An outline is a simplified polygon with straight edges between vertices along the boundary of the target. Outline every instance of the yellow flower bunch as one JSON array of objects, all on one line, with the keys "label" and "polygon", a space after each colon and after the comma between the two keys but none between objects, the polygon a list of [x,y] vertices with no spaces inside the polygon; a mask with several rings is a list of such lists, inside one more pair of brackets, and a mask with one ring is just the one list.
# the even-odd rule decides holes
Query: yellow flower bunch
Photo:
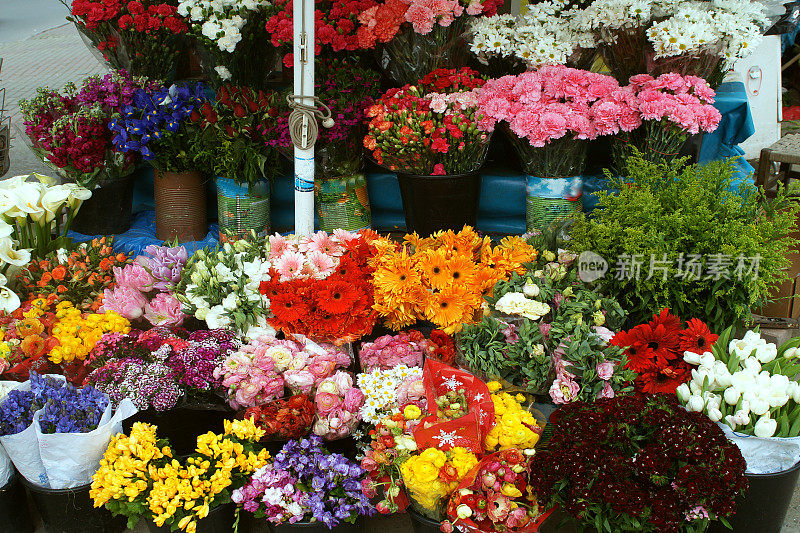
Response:
[{"label": "yellow flower bunch", "polygon": [[132,529],[147,507],[146,501],[149,490],[152,486],[151,472],[170,461],[172,454],[166,440],[156,440],[156,426],[138,422],[133,424],[130,435],[118,434],[112,437],[108,447],[93,478],[90,490],[90,495],[96,507],[106,506],[113,514],[122,514],[129,517],[128,527]]},{"label": "yellow flower bunch", "polygon": [[166,522],[177,523],[179,529],[191,533],[196,530],[198,520],[205,518],[214,504],[214,499],[232,486],[241,486],[251,473],[266,465],[270,457],[266,449],[255,453],[252,444],[263,436],[264,431],[256,427],[251,419],[239,421],[226,421],[224,434],[208,433],[198,436],[196,454],[187,459],[185,466],[174,460],[160,468],[151,470],[150,474],[154,483],[147,500],[154,522],[160,527]]},{"label": "yellow flower bunch", "polygon": [[400,467],[402,478],[411,499],[420,506],[422,511],[428,516],[435,519],[439,519],[443,511],[441,504],[445,498],[457,488],[458,483],[478,462],[477,456],[466,449],[459,446],[446,452],[433,448],[426,449],[419,454],[410,456]]},{"label": "yellow flower bunch", "polygon": [[49,357],[52,362],[58,364],[62,362],[70,363],[74,360],[84,360],[88,354],[100,339],[104,333],[113,332],[126,333],[130,332],[130,321],[113,311],[109,311],[105,313],[95,313],[83,314],[68,301],[62,301],[56,307],[56,316],[57,320],[52,329],[52,335],[59,341],[59,345],[51,350]]},{"label": "yellow flower bunch", "polygon": [[485,438],[484,447],[487,451],[495,451],[516,448],[522,450],[534,448],[541,436],[531,428],[539,427],[536,418],[521,406],[526,398],[520,394],[514,395],[500,391],[500,384],[496,382],[491,382],[487,384],[490,390],[495,412],[495,425]]},{"label": "yellow flower bunch", "polygon": [[388,326],[396,330],[413,324],[418,320],[429,320],[449,334],[459,331],[463,323],[472,323],[481,306],[483,295],[489,293],[497,281],[510,278],[512,272],[525,273],[524,263],[535,261],[539,252],[520,237],[505,237],[498,246],[492,247],[489,237],[480,238],[471,227],[466,226],[458,233],[451,231],[439,232],[427,238],[421,238],[415,234],[406,235],[402,244],[396,244],[386,238],[380,238],[373,242],[378,252],[369,262],[375,270],[373,278],[375,302],[374,307],[384,318]]}]

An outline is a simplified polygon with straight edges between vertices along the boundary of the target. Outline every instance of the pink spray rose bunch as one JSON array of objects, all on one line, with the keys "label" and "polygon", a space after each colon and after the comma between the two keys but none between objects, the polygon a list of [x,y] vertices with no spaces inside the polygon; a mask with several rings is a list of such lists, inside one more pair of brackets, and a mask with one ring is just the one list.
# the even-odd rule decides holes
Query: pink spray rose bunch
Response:
[{"label": "pink spray rose bunch", "polygon": [[375,368],[387,370],[403,364],[409,367],[422,367],[424,355],[434,352],[436,347],[417,330],[403,331],[396,335],[385,335],[378,338],[374,341],[362,344],[359,354],[359,360],[363,371],[369,371]]},{"label": "pink spray rose bunch", "polygon": [[265,351],[259,351],[251,350],[252,346],[247,345],[227,357],[214,371],[214,377],[220,380],[223,387],[227,389],[229,405],[235,409],[251,407],[262,404],[283,396],[284,390],[284,378],[276,371],[274,359],[265,355]]},{"label": "pink spray rose bunch", "polygon": [[321,381],[317,387],[314,400],[317,413],[314,425],[313,432],[327,440],[334,440],[343,438],[351,434],[361,420],[360,412],[365,400],[365,394],[354,385],[354,380],[348,372],[340,370],[331,376]]}]

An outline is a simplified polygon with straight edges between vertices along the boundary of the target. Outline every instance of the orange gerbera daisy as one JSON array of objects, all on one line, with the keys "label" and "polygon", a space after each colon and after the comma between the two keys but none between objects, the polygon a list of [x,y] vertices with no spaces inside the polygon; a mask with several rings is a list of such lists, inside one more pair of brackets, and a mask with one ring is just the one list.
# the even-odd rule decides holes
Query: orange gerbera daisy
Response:
[{"label": "orange gerbera daisy", "polygon": [[441,327],[445,332],[450,333],[454,332],[457,326],[461,324],[461,319],[464,314],[464,308],[461,297],[462,291],[454,287],[449,287],[441,291],[431,293],[426,303],[425,312],[426,319]]},{"label": "orange gerbera daisy", "polygon": [[475,274],[476,266],[472,260],[462,255],[455,255],[448,260],[446,264],[447,268],[447,273],[452,283],[465,284],[469,284],[473,282]]},{"label": "orange gerbera daisy", "polygon": [[414,255],[418,258],[418,266],[422,273],[423,280],[427,282],[432,289],[441,289],[453,281],[448,269],[448,259],[443,251],[428,250],[424,253]]},{"label": "orange gerbera daisy", "polygon": [[373,281],[377,292],[384,292],[394,295],[398,295],[412,292],[413,288],[421,284],[421,276],[414,268],[412,259],[404,250],[399,253],[389,255],[376,270],[374,274]]}]

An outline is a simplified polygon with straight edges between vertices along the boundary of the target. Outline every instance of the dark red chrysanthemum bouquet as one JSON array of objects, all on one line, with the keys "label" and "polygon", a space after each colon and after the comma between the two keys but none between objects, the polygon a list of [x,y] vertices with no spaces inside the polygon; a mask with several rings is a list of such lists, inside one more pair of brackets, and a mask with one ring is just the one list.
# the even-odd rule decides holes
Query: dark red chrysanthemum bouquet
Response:
[{"label": "dark red chrysanthemum bouquet", "polygon": [[620,331],[612,339],[610,344],[624,348],[628,361],[626,368],[639,373],[634,383],[637,390],[647,393],[674,393],[676,388],[690,379],[692,367],[684,361],[683,354],[688,351],[699,355],[709,350],[719,336],[712,333],[704,322],[695,318],[688,321],[685,326],[680,318],[670,313],[669,309],[663,309],[659,315],[653,315],[652,321],[637,326],[627,331]]},{"label": "dark red chrysanthemum bouquet", "polygon": [[610,533],[636,532],[653,533],[702,532],[712,520],[724,520],[736,512],[734,497],[747,489],[746,464],[737,446],[729,441],[718,426],[701,413],[688,412],[680,406],[675,395],[635,395],[603,399],[593,403],[575,402],[562,407],[551,416],[555,431],[546,449],[537,451],[531,466],[530,486],[540,505],[557,504],[583,527]]},{"label": "dark red chrysanthemum bouquet", "polygon": [[174,69],[181,53],[185,48],[186,42],[183,37],[188,31],[188,26],[172,2],[156,0],[73,0],[70,5],[64,0],[60,0],[70,11],[69,20],[73,21],[80,32],[103,56],[113,69],[124,69],[136,75],[163,80],[171,79],[174,74]]},{"label": "dark red chrysanthemum bouquet", "polygon": [[469,173],[477,170],[484,161],[492,130],[481,126],[484,122],[478,110],[478,89],[486,83],[476,71],[466,67],[461,69],[439,69],[418,80],[417,84],[389,90],[373,105],[367,109],[367,116],[370,120],[368,134],[364,139],[364,145],[371,153],[377,163],[393,171],[422,175],[439,175]]},{"label": "dark red chrysanthemum bouquet", "polygon": [[373,308],[373,291],[370,279],[373,271],[368,265],[368,259],[375,254],[375,248],[370,242],[370,238],[363,234],[342,243],[343,250],[333,271],[322,279],[312,276],[281,281],[281,273],[272,268],[270,272],[271,280],[261,283],[260,290],[269,297],[271,310],[274,316],[269,319],[270,325],[288,334],[300,334],[311,338],[338,344],[355,341],[371,331],[377,319],[377,313]]}]

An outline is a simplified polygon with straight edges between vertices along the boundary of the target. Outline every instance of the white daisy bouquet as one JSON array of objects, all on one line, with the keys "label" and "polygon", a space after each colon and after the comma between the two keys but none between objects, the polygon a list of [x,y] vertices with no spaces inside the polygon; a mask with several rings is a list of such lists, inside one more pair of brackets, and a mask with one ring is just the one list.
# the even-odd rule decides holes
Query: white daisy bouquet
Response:
[{"label": "white daisy bouquet", "polygon": [[226,244],[219,250],[199,250],[189,260],[182,271],[181,280],[175,290],[175,295],[184,307],[184,311],[205,322],[209,329],[232,328],[250,340],[265,334],[274,333],[267,323],[270,305],[269,297],[260,293],[260,283],[270,280],[270,263],[266,256],[268,251],[263,241],[241,240]]},{"label": "white daisy bouquet", "polygon": [[361,412],[362,420],[373,425],[377,424],[384,419],[400,412],[400,406],[412,403],[425,397],[425,390],[422,383],[423,375],[422,367],[411,367],[401,364],[391,369],[383,370],[376,368],[367,373],[362,373],[357,376],[357,385],[364,395],[365,399]]},{"label": "white daisy bouquet", "polygon": [[277,59],[277,51],[270,43],[269,35],[266,31],[265,26],[272,3],[268,0],[181,0],[178,6],[178,13],[187,19],[191,31],[202,45],[204,53],[203,66],[213,85],[218,88],[223,82],[262,90],[271,72],[275,70]]}]

